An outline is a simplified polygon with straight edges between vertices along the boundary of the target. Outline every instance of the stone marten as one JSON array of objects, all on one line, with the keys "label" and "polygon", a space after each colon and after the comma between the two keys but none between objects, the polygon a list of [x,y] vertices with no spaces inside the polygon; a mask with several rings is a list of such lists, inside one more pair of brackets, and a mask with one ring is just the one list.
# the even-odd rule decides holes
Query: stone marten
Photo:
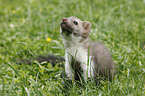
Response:
[{"label": "stone marten", "polygon": [[65,47],[65,71],[70,80],[74,79],[79,80],[81,76],[82,78],[83,76],[84,81],[87,81],[88,78],[92,78],[97,81],[100,76],[103,77],[108,78],[110,81],[113,77],[114,75],[114,64],[110,53],[104,45],[98,42],[92,42],[89,37],[89,35],[91,27],[91,23],[88,21],[82,21],[76,17],[72,16],[73,17],[64,18],[61,20],[60,25],[60,33],[62,37],[63,42]]},{"label": "stone marten", "polygon": [[60,32],[63,42],[65,46],[65,60],[61,57],[57,57],[52,55],[44,56],[39,56],[35,58],[31,58],[30,60],[23,60],[18,64],[23,63],[31,64],[34,63],[33,60],[37,60],[39,62],[47,61],[47,63],[51,63],[53,67],[56,64],[65,61],[65,73],[71,81],[72,79],[79,80],[83,77],[83,78],[86,82],[88,78],[92,78],[96,81],[94,82],[98,82],[100,77],[107,78],[110,80],[112,80],[113,76],[114,76],[115,70],[114,64],[112,60],[110,52],[107,49],[104,45],[98,42],[92,42],[89,37],[89,35],[91,27],[91,23],[88,21],[82,21],[76,17],[70,17],[66,18],[63,18],[60,23]]}]

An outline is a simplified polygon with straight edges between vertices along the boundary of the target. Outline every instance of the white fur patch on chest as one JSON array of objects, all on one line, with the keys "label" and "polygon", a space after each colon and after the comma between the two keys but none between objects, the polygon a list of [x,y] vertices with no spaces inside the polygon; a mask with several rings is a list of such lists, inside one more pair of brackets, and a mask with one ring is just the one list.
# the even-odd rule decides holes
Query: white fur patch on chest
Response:
[{"label": "white fur patch on chest", "polygon": [[79,46],[74,46],[76,45],[72,46],[66,49],[67,53],[72,56],[78,61],[82,63],[86,63],[86,62],[88,55],[86,50]]},{"label": "white fur patch on chest", "polygon": [[[66,58],[68,59],[68,62],[72,62],[71,61],[71,57],[72,55],[75,59],[77,61],[81,63],[81,67],[83,70],[83,74],[85,78],[85,81],[87,81],[87,77],[93,77],[94,76],[93,72],[94,66],[94,62],[93,64],[92,57],[90,56],[88,56],[88,54],[87,50],[86,50],[79,46],[74,46],[70,48],[67,48],[66,50],[67,54],[68,54]],[[70,63],[68,63],[70,64],[65,66],[71,66]]]},{"label": "white fur patch on chest", "polygon": [[69,47],[66,47],[66,50],[68,54],[72,56],[78,61],[82,63],[86,63],[86,61],[88,57],[88,52],[87,51],[89,50],[84,49],[82,44],[78,42],[81,40],[81,37],[76,37],[72,34],[71,33],[70,38],[65,38],[64,40],[64,44]]},{"label": "white fur patch on chest", "polygon": [[[92,59],[91,61],[91,56],[88,56],[88,50],[83,48],[83,44],[79,43],[80,38],[78,37],[76,37],[72,35],[71,34],[71,38],[66,38],[63,39],[64,43],[66,46],[66,50],[65,55],[66,63],[65,65],[66,69],[66,73],[68,73],[68,77],[69,75],[72,79],[72,72],[73,72],[71,68],[69,67],[72,65],[70,65],[72,57],[71,59],[72,55],[73,56],[75,60],[76,60],[82,64],[80,65],[83,70],[83,73],[86,80],[87,80],[87,77],[93,77],[93,67],[94,65]],[[70,39],[72,38],[73,36],[73,39]]]}]

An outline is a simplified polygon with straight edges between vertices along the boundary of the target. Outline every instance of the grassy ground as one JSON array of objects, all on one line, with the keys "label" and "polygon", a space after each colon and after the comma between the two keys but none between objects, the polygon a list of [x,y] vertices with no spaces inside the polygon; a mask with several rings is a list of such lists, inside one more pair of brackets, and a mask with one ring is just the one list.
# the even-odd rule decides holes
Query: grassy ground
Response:
[{"label": "grassy ground", "polygon": [[[52,67],[50,63],[44,66],[40,64],[29,65],[25,64],[20,65],[15,63],[19,60],[37,56],[38,55],[49,54],[53,54],[59,56],[64,56],[64,49],[61,38],[59,32],[59,28],[60,20],[64,17],[75,16],[83,20],[89,20],[92,24],[92,28],[90,36],[91,40],[103,42],[110,51],[112,53],[113,59],[117,67],[118,74],[115,76],[114,81],[110,82],[106,81],[102,81],[99,87],[90,84],[86,84],[85,87],[77,87],[75,83],[71,86],[74,86],[67,92],[71,95],[83,95],[92,96],[96,95],[103,96],[110,96],[114,95],[119,96],[145,96],[145,48],[143,47],[145,39],[145,0],[83,0],[85,1],[79,0],[0,0],[0,96],[6,95],[4,96],[18,95],[39,96],[43,95],[47,96],[60,95],[65,95],[62,93],[63,85],[63,81],[59,74],[65,69],[57,67]],[[47,38],[51,38],[51,41],[47,41]]]}]

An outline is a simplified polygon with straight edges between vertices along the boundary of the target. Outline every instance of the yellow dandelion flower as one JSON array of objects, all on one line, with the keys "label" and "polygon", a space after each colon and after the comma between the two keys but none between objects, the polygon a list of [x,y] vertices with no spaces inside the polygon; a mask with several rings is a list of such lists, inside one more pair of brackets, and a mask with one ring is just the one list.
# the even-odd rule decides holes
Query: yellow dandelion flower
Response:
[{"label": "yellow dandelion flower", "polygon": [[13,15],[16,11],[14,10],[12,10]]},{"label": "yellow dandelion flower", "polygon": [[48,43],[50,40],[51,42],[51,38],[47,38]]}]

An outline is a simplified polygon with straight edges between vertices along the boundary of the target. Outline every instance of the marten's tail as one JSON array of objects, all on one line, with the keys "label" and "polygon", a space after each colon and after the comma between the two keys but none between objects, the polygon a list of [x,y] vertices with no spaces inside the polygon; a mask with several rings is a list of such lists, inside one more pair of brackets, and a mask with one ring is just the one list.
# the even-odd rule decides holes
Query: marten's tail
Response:
[{"label": "marten's tail", "polygon": [[46,56],[39,56],[35,58],[32,58],[28,60],[19,60],[21,61],[17,64],[23,64],[21,63],[26,64],[34,64],[35,63],[34,60],[36,60],[40,63],[44,62],[45,63],[51,63],[53,67],[58,63],[60,63],[60,66],[64,67],[63,66],[62,62],[65,61],[62,57],[58,57],[53,55],[48,55]]}]

